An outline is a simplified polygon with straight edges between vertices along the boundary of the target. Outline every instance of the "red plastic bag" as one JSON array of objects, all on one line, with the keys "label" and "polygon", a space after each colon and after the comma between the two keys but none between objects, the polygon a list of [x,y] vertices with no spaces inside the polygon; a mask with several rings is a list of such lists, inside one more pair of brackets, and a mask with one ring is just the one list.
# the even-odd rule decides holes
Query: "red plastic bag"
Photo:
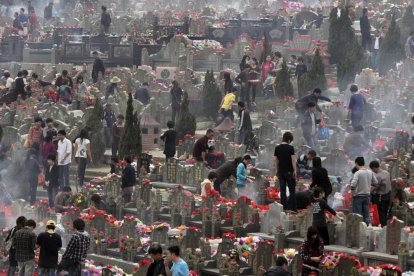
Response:
[{"label": "red plastic bag", "polygon": [[266,200],[269,202],[273,202],[279,200],[279,189],[275,187],[268,187],[266,191]]},{"label": "red plastic bag", "polygon": [[378,226],[380,223],[379,215],[377,205],[375,204],[370,204],[369,208],[371,220],[371,224],[374,226]]},{"label": "red plastic bag", "polygon": [[351,205],[352,195],[351,191],[348,191],[344,196],[344,203],[343,205],[344,209],[350,209],[351,206],[349,205]]}]

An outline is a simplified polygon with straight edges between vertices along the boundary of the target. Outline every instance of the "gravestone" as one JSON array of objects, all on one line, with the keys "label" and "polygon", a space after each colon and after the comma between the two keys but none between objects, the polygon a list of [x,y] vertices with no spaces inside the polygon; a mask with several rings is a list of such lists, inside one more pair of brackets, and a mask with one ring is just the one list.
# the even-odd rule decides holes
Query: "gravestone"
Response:
[{"label": "gravestone", "polygon": [[201,231],[201,229],[196,227],[188,227],[186,231],[186,234],[184,238],[184,244],[185,248],[196,249],[200,247],[200,240],[202,236]]},{"label": "gravestone", "polygon": [[362,215],[352,213],[347,215],[346,220],[346,246],[350,247],[350,248],[354,247],[358,247],[360,246],[359,242],[360,228],[360,224],[363,220],[363,219]]},{"label": "gravestone", "polygon": [[272,252],[274,248],[274,246],[272,242],[266,241],[261,241],[257,244],[257,248],[256,250],[253,254],[253,271],[254,273],[258,273],[260,267],[262,266],[266,270],[270,268],[272,264]]},{"label": "gravestone", "polygon": [[163,225],[162,226],[154,228],[151,233],[151,241],[154,243],[162,244],[163,245],[167,245],[168,243],[168,227],[167,227]]},{"label": "gravestone", "polygon": [[393,218],[387,222],[386,243],[386,253],[389,254],[394,255],[398,254],[398,249],[401,239],[401,231],[404,226],[404,222],[400,220]]},{"label": "gravestone", "polygon": [[280,215],[283,211],[283,207],[280,203],[275,202],[271,204],[269,204],[269,209],[264,215],[261,222],[261,232],[270,234],[275,232],[277,227],[280,225]]}]

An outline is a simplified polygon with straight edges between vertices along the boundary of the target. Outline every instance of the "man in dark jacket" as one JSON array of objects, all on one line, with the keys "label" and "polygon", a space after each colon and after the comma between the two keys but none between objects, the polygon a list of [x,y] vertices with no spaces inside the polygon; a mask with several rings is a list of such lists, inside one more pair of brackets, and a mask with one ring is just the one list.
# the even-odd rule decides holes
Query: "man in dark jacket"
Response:
[{"label": "man in dark jacket", "polygon": [[111,22],[111,17],[107,10],[106,6],[102,6],[101,9],[102,9],[101,20],[101,33],[107,34],[108,32],[109,34],[109,30]]},{"label": "man in dark jacket", "polygon": [[249,110],[251,110],[250,92],[248,88],[249,88],[249,84],[248,86],[249,80],[249,74],[251,70],[251,68],[248,64],[243,71],[235,78],[235,82],[239,84],[240,84],[241,88],[240,93],[240,101],[245,102],[246,102]]},{"label": "man in dark jacket", "polygon": [[213,139],[214,137],[214,132],[211,128],[206,131],[206,135],[197,140],[194,145],[193,150],[193,157],[196,161],[203,162],[207,165],[208,163],[206,159],[206,155],[209,147],[208,145],[208,141]]},{"label": "man in dark jacket", "polygon": [[44,12],[44,18],[45,20],[49,20],[52,19],[53,13],[53,3],[52,1],[45,7]]},{"label": "man in dark jacket", "polygon": [[149,254],[153,260],[153,261],[148,268],[146,276],[158,276],[162,275],[165,276],[167,275],[165,269],[164,261],[163,256],[163,251],[161,246],[157,244],[152,244],[154,245],[151,245],[148,251],[148,255]]},{"label": "man in dark jacket", "polygon": [[93,65],[92,74],[93,83],[96,83],[98,80],[99,73],[101,73],[102,77],[103,77],[105,73],[105,69],[103,61],[100,59],[99,54],[97,51],[93,51],[93,56],[95,60]]},{"label": "man in dark jacket", "polygon": [[121,185],[124,202],[125,203],[131,202],[134,186],[136,182],[136,173],[135,169],[131,166],[132,161],[130,157],[125,157],[124,160],[126,164],[125,168],[123,169],[122,176],[122,183]]},{"label": "man in dark jacket", "polygon": [[316,107],[317,112],[322,112],[322,111],[318,105],[318,100],[321,100],[331,102],[331,100],[327,97],[321,95],[322,92],[320,88],[315,88],[312,93],[301,98],[297,100],[295,104],[295,108],[299,115],[302,115],[307,111],[309,102],[310,103],[315,103]]},{"label": "man in dark jacket", "polygon": [[245,142],[245,135],[252,131],[252,124],[249,112],[246,109],[245,103],[243,102],[238,102],[239,114],[239,125],[237,129],[239,133],[238,140],[238,144],[244,144]]},{"label": "man in dark jacket", "polygon": [[315,138],[317,131],[317,125],[320,121],[320,120],[316,118],[316,107],[315,103],[311,102],[309,103],[308,104],[308,111],[306,111],[303,117],[301,124],[303,132],[303,135],[306,141],[308,146],[313,149],[315,149]]},{"label": "man in dark jacket", "polygon": [[371,49],[371,28],[370,23],[368,17],[368,10],[369,9],[365,8],[362,11],[363,13],[362,17],[360,19],[360,27],[362,39],[362,49],[370,51]]},{"label": "man in dark jacket", "polygon": [[135,99],[136,99],[142,103],[142,104],[147,105],[148,105],[150,100],[150,96],[148,87],[148,83],[146,82],[145,82],[138,88],[137,89],[135,95]]},{"label": "man in dark jacket", "polygon": [[291,274],[288,270],[288,263],[285,257],[279,256],[276,261],[276,267],[272,267],[267,271],[266,271],[264,275],[267,276],[292,276],[292,272]]}]

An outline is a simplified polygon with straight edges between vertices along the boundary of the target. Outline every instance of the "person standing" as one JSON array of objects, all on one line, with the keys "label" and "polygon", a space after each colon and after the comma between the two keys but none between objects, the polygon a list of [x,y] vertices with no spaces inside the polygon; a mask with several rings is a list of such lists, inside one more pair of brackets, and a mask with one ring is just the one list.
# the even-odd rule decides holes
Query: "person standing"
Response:
[{"label": "person standing", "polygon": [[251,163],[251,159],[250,155],[244,155],[242,161],[237,167],[236,178],[236,182],[239,196],[242,195],[247,195],[247,182],[248,176],[247,165]]},{"label": "person standing", "polygon": [[262,64],[261,69],[261,74],[262,72],[261,79],[262,83],[264,83],[269,72],[271,72],[274,68],[274,63],[273,63],[270,55],[267,55],[265,60]]},{"label": "person standing", "polygon": [[381,169],[378,161],[374,160],[369,165],[370,169],[374,172],[378,182],[371,191],[371,202],[377,205],[379,216],[381,226],[383,227],[387,225],[388,211],[390,206],[391,200],[391,184],[390,175],[388,171]]},{"label": "person standing", "polygon": [[88,132],[86,129],[82,129],[79,136],[75,141],[74,146],[75,156],[78,166],[78,182],[81,188],[82,186],[83,188],[85,172],[88,159],[88,157],[91,164],[93,163],[93,162],[90,145],[90,141],[88,138]]},{"label": "person standing", "polygon": [[379,51],[382,44],[383,39],[381,35],[380,31],[376,30],[375,33],[374,42],[371,53],[371,66],[374,70],[377,69],[378,59]]},{"label": "person standing", "polygon": [[136,89],[135,95],[135,99],[136,99],[142,103],[144,105],[148,105],[150,100],[150,95],[148,87],[149,86],[147,82],[144,82],[141,86]]},{"label": "person standing", "polygon": [[151,257],[153,261],[148,268],[146,276],[167,276],[165,269],[165,266],[163,256],[163,252],[162,247],[158,244],[154,244],[152,245],[151,245],[148,251],[148,253]]},{"label": "person standing", "polygon": [[45,168],[44,166],[45,174],[45,185],[47,188],[48,193],[49,207],[52,208],[54,207],[54,201],[58,192],[59,186],[59,169],[57,165],[56,164],[56,156],[54,155],[49,155],[47,158],[47,162]]},{"label": "person standing", "polygon": [[182,100],[183,92],[179,85],[178,81],[174,80],[172,83],[172,87],[170,91],[171,97],[172,118],[172,121],[175,123],[176,116],[179,114]]},{"label": "person standing", "polygon": [[[296,159],[294,147],[290,145],[293,141],[293,135],[289,132],[285,132],[283,135],[281,144],[275,147],[274,155],[274,159],[276,167],[276,175],[279,179],[280,186],[281,202],[285,210],[296,211],[295,191],[296,183]],[[289,199],[287,199],[286,192],[287,186],[289,190]]]},{"label": "person standing", "polygon": [[160,138],[164,143],[164,152],[166,159],[174,157],[176,152],[176,132],[174,129],[174,122],[172,121],[168,121],[167,124],[168,129]]},{"label": "person standing", "polygon": [[64,130],[59,130],[58,133],[58,148],[57,152],[58,156],[59,176],[59,180],[60,188],[67,187],[65,186],[70,186],[69,179],[69,169],[72,157],[72,144],[70,140],[66,138],[66,131]]},{"label": "person standing", "polygon": [[305,113],[301,124],[304,138],[305,138],[307,144],[311,149],[315,150],[316,148],[315,141],[317,130],[317,124],[319,124],[320,120],[316,118],[316,113],[315,115],[316,108],[316,104],[312,102],[308,102],[308,109]]},{"label": "person standing", "polygon": [[32,149],[30,149],[26,158],[25,166],[26,166],[29,185],[29,199],[30,205],[34,205],[36,202],[37,190],[38,182],[38,178],[41,171],[36,150]]},{"label": "person standing", "polygon": [[53,2],[51,1],[44,9],[44,18],[45,20],[49,20],[52,19],[53,15]]},{"label": "person standing", "polygon": [[371,49],[371,26],[368,17],[368,10],[367,8],[363,8],[362,12],[362,16],[360,19],[360,26],[362,41],[362,49],[370,51]]},{"label": "person standing", "polygon": [[355,128],[362,125],[361,124],[361,123],[363,116],[364,107],[366,103],[366,99],[365,98],[359,91],[358,86],[354,84],[355,85],[351,85],[350,90],[352,94],[348,107],[350,116],[352,123],[352,127]]},{"label": "person standing", "polygon": [[106,102],[108,100],[109,96],[116,96],[114,95],[118,94],[118,83],[122,82],[121,81],[121,79],[116,76],[114,77],[112,77],[110,81],[110,85],[109,83],[107,87],[106,86],[105,98]]},{"label": "person standing", "polygon": [[117,157],[118,155],[118,149],[119,145],[123,130],[124,116],[122,115],[118,115],[116,122],[112,125],[112,157]]},{"label": "person standing", "polygon": [[30,127],[28,134],[28,139],[30,147],[39,151],[41,145],[43,141],[43,130],[41,124],[42,124],[42,120],[40,117],[36,117],[34,120],[34,122],[33,126]]},{"label": "person standing", "polygon": [[326,199],[332,192],[332,185],[329,178],[328,173],[326,169],[322,167],[322,162],[320,157],[314,157],[313,160],[312,178],[312,182],[310,186],[310,188],[318,187],[321,188],[324,193],[324,198],[326,201]]},{"label": "person standing", "polygon": [[172,276],[188,276],[189,274],[189,268],[187,264],[180,256],[180,250],[179,246],[170,246],[168,249],[168,260],[173,263],[173,264],[170,270],[169,266],[169,262],[165,260],[165,267],[167,275]]},{"label": "person standing", "polygon": [[35,252],[34,252],[36,244],[36,235],[33,231],[36,227],[35,221],[31,219],[26,221],[25,227],[19,230],[14,234],[13,241],[13,246],[16,252],[16,259],[18,263],[19,272],[19,276],[31,276],[34,274],[35,264]]},{"label": "person standing", "polygon": [[26,222],[26,218],[23,216],[21,216],[16,219],[16,226],[11,229],[8,234],[5,241],[6,243],[6,249],[8,249],[9,261],[9,267],[8,271],[7,276],[15,276],[18,265],[18,263],[16,259],[16,250],[13,245],[13,238],[16,232],[21,229],[25,227]]},{"label": "person standing", "polygon": [[18,96],[19,95],[20,95],[22,100],[24,100],[26,99],[26,95],[25,86],[26,86],[25,81],[23,77],[23,72],[21,71],[19,71],[15,80],[15,92],[13,100],[10,101],[13,102],[17,100]]},{"label": "person standing", "polygon": [[241,85],[240,89],[239,100],[239,101],[247,103],[248,108],[251,109],[251,103],[249,87],[249,75],[251,68],[249,64],[246,64],[245,68],[243,69],[239,75],[235,78],[235,82]]},{"label": "person standing", "polygon": [[101,34],[108,34],[111,22],[111,17],[109,13],[107,12],[107,8],[106,6],[102,6],[101,9],[102,10],[101,17],[101,22],[100,20],[101,26]]},{"label": "person standing", "polygon": [[251,69],[249,72],[248,84],[248,88],[246,88],[250,91],[251,89],[251,95],[252,105],[255,106],[256,106],[255,100],[256,96],[257,88],[259,84],[260,80],[259,79],[260,70],[257,59],[256,58],[252,58],[251,63]]},{"label": "person standing", "polygon": [[407,57],[411,58],[414,57],[414,31],[411,31],[409,37],[408,37],[406,42],[405,45],[407,56]]},{"label": "person standing", "polygon": [[[105,67],[103,62],[100,58],[99,53],[96,51],[95,51],[91,54],[93,54],[93,58],[95,59],[93,65],[92,74],[91,78],[92,76],[93,83],[97,83],[99,79],[99,76],[103,77],[105,73]],[[101,73],[101,75],[98,74]]]},{"label": "person standing", "polygon": [[318,275],[319,265],[323,257],[324,253],[324,245],[323,241],[320,237],[316,228],[312,226],[308,228],[307,233],[306,241],[301,245],[300,250],[300,254],[302,261],[302,275],[307,276],[312,272],[317,274],[312,275]]},{"label": "person standing", "polygon": [[363,157],[357,157],[355,160],[355,167],[358,171],[354,175],[351,181],[352,201],[352,212],[358,214],[362,215],[365,222],[367,226],[371,223],[370,213],[369,209],[370,199],[371,186],[378,186],[378,181],[376,177],[373,172],[365,168],[365,161]]},{"label": "person standing", "polygon": [[207,159],[206,161],[206,156],[209,146],[208,147],[208,142],[214,138],[214,132],[211,128],[206,131],[206,135],[196,141],[193,148],[193,157],[196,161],[201,162],[205,162],[203,163],[208,164]]},{"label": "person standing", "polygon": [[125,167],[122,172],[122,180],[121,182],[122,194],[124,201],[124,203],[127,203],[131,201],[134,188],[134,187],[136,183],[136,171],[132,166],[132,161],[130,157],[125,157],[124,159],[125,163]]},{"label": "person standing", "polygon": [[109,103],[107,103],[105,107],[103,116],[104,124],[104,133],[105,143],[106,147],[112,146],[112,127],[116,121],[116,117],[114,112],[112,109],[112,105]]},{"label": "person standing", "polygon": [[46,121],[46,125],[43,129],[43,138],[47,138],[45,137],[50,136],[52,140],[56,138],[57,136],[57,130],[55,126],[54,128],[54,122],[53,118],[47,118]]},{"label": "person standing", "polygon": [[75,219],[73,222],[73,227],[76,232],[72,236],[70,240],[62,257],[62,259],[58,266],[58,275],[63,275],[62,272],[65,271],[69,272],[69,275],[73,275],[74,272],[79,269],[79,275],[80,273],[80,263],[85,261],[90,245],[90,239],[89,235],[85,230],[85,222],[81,219]]},{"label": "person standing", "polygon": [[245,143],[246,141],[245,139],[246,135],[252,131],[252,124],[249,112],[246,109],[245,103],[243,102],[238,102],[239,116],[239,124],[238,129],[237,129],[239,133],[238,138],[238,144],[240,145]]},{"label": "person standing", "polygon": [[62,240],[60,235],[55,232],[56,222],[52,220],[48,220],[46,224],[46,231],[38,235],[36,243],[40,248],[39,261],[38,267],[39,275],[51,276],[56,275],[57,268],[58,264],[58,253],[62,246]]}]

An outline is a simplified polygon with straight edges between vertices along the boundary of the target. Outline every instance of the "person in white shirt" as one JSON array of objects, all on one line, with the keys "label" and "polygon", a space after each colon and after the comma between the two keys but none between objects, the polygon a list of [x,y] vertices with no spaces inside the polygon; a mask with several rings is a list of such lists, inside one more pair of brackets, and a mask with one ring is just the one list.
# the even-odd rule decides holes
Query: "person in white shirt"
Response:
[{"label": "person in white shirt", "polygon": [[58,148],[57,152],[58,156],[59,178],[59,183],[61,187],[62,188],[66,186],[70,186],[69,181],[69,169],[71,161],[72,155],[72,144],[69,139],[66,138],[66,131],[64,130],[59,130],[58,133]]},{"label": "person in white shirt", "polygon": [[316,109],[316,104],[312,102],[311,102],[309,103],[308,104],[308,109],[305,113],[301,124],[303,133],[303,135],[309,147],[315,150],[315,140],[317,128],[317,124],[321,121],[317,119],[315,115]]},{"label": "person in white shirt", "polygon": [[14,81],[11,77],[10,73],[9,71],[5,71],[3,76],[6,82],[5,86],[7,89],[11,89],[13,85]]},{"label": "person in white shirt", "polygon": [[75,156],[78,166],[78,182],[81,188],[83,186],[86,167],[88,158],[92,164],[93,161],[90,148],[90,141],[88,138],[88,133],[86,129],[82,129],[79,136],[75,141],[74,146]]},{"label": "person in white shirt", "polygon": [[374,70],[375,69],[377,68],[378,60],[378,56],[380,47],[382,43],[382,38],[381,34],[377,29],[375,32],[373,47],[371,53],[371,66]]}]

